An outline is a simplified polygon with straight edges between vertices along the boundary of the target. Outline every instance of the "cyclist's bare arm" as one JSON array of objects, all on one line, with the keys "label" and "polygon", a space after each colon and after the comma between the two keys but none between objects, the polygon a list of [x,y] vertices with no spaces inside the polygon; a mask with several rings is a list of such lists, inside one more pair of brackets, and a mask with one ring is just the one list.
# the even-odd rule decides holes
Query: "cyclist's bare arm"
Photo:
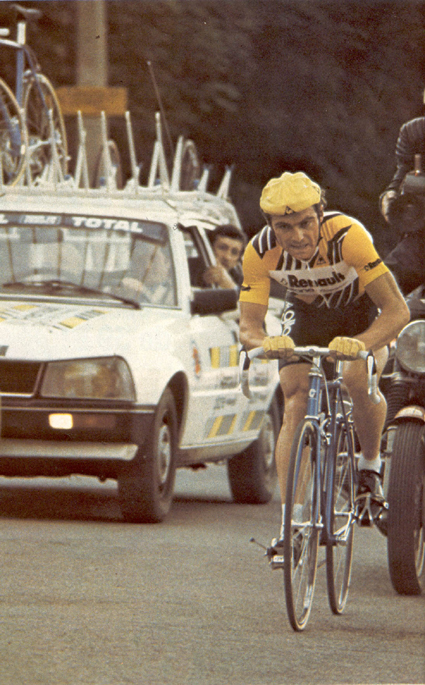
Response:
[{"label": "cyclist's bare arm", "polygon": [[266,335],[264,328],[264,322],[267,312],[268,307],[265,305],[247,302],[240,302],[240,341],[247,349],[251,349],[255,347],[260,347]]},{"label": "cyclist's bare arm", "polygon": [[379,315],[368,329],[355,337],[363,341],[367,350],[376,351],[380,350],[394,340],[403,327],[409,321],[410,315],[407,305],[391,273],[383,274],[366,286],[366,292],[380,311]]}]

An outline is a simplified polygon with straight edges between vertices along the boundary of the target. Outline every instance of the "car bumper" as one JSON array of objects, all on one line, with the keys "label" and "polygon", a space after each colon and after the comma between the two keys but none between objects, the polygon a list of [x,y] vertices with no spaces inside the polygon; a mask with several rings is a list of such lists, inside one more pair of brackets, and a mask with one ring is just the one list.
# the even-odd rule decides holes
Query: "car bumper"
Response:
[{"label": "car bumper", "polygon": [[[143,457],[146,442],[151,434],[155,407],[130,406],[118,408],[114,406],[87,406],[64,404],[53,406],[39,403],[29,406],[7,398],[2,404],[0,450],[0,476],[59,476],[75,474],[91,475],[101,478],[118,478],[121,467],[137,458]],[[56,429],[51,426],[51,415],[72,417],[73,427],[65,429]]]},{"label": "car bumper", "polygon": [[47,441],[40,440],[6,439],[0,439],[0,465],[3,458],[54,459],[113,460],[131,461],[136,455],[138,448],[138,444],[114,443],[97,443],[85,441],[68,442],[51,440]]}]

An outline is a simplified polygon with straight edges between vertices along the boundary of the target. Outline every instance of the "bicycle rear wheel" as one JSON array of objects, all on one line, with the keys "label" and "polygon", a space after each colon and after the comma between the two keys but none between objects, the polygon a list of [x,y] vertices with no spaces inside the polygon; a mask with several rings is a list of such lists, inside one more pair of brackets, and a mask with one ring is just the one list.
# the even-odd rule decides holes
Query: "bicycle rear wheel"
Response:
[{"label": "bicycle rear wheel", "polygon": [[53,169],[54,159],[54,154],[51,137],[51,128],[49,118],[49,109],[52,113],[54,138],[60,170],[65,175],[67,171],[67,141],[65,125],[57,96],[49,79],[39,72],[35,78],[30,71],[26,75],[26,82],[24,96],[24,108],[29,148],[29,163],[32,182],[41,178]]},{"label": "bicycle rear wheel", "polygon": [[12,186],[18,183],[22,176],[25,166],[25,156],[26,134],[25,127],[20,109],[17,101],[13,93],[4,81],[0,78],[0,144],[2,184]]},{"label": "bicycle rear wheel", "polygon": [[327,541],[326,550],[327,586],[329,603],[333,613],[340,614],[344,609],[347,601],[351,572],[355,518],[354,489],[354,460],[353,456],[354,438],[351,427],[342,422],[337,425],[334,446],[328,446],[334,453],[328,455],[332,463],[327,460],[328,466],[326,493],[330,500],[327,510],[329,514],[329,526],[332,538]]},{"label": "bicycle rear wheel", "polygon": [[319,532],[317,522],[320,496],[315,485],[317,469],[317,445],[318,435],[316,427],[309,420],[304,420],[297,428],[292,446],[287,484],[284,527],[284,578],[286,605],[289,621],[294,631],[300,631],[304,629],[309,618],[314,592],[317,564]]}]

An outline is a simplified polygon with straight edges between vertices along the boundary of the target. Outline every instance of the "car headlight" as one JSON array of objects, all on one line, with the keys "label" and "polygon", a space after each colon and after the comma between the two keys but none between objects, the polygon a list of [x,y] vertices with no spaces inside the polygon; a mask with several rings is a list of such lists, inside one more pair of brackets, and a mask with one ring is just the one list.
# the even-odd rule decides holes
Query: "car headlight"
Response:
[{"label": "car headlight", "polygon": [[122,358],[116,357],[107,358],[99,358],[52,362],[48,364],[41,388],[41,394],[45,397],[52,397],[86,399],[111,399],[135,401],[135,390],[133,380],[128,365]]},{"label": "car headlight", "polygon": [[410,323],[404,328],[397,339],[396,350],[396,356],[401,365],[408,371],[420,374],[425,374],[425,321],[419,320]]}]

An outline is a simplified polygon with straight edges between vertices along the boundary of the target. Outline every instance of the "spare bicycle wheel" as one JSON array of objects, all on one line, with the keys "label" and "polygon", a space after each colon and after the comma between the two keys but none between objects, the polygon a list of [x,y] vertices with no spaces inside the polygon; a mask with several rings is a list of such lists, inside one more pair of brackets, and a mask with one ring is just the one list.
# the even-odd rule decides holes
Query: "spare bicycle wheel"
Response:
[{"label": "spare bicycle wheel", "polygon": [[54,172],[54,151],[52,145],[51,128],[48,111],[52,111],[52,116],[54,135],[54,144],[56,149],[59,166],[63,176],[67,171],[67,140],[65,126],[59,102],[54,89],[49,79],[42,74],[37,74],[36,79],[31,72],[27,72],[25,76],[26,82],[24,94],[24,109],[29,149],[29,161],[31,180],[41,179],[50,172]]},{"label": "spare bicycle wheel", "polygon": [[110,178],[108,180],[108,174],[107,163],[105,159],[105,151],[101,148],[96,163],[93,187],[98,188],[108,185],[108,181],[118,189],[122,189],[124,184],[123,179],[122,166],[120,153],[117,145],[114,140],[110,139],[108,142],[108,149],[111,165],[109,170]]},{"label": "spare bicycle wheel", "polygon": [[26,136],[26,131],[22,115],[17,101],[12,91],[2,79],[0,79],[0,144],[1,166],[1,180],[4,185],[12,186],[18,183],[21,178],[25,168]]},{"label": "spare bicycle wheel", "polygon": [[180,190],[194,190],[201,174],[201,165],[195,143],[190,140],[186,140],[183,147],[180,182]]}]

